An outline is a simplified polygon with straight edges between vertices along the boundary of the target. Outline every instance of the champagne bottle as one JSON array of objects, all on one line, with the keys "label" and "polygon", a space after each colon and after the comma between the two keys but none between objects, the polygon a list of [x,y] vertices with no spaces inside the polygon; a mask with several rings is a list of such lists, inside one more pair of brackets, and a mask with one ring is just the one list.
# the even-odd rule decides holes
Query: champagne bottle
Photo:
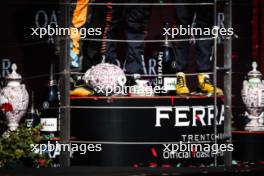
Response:
[{"label": "champagne bottle", "polygon": [[[175,55],[174,50],[171,44],[168,40],[169,40],[169,37],[166,33],[164,43],[160,46],[158,50],[157,63],[157,86],[158,86],[164,90],[166,90],[167,91],[162,91],[162,93],[158,95],[175,95],[176,79],[175,77],[164,76],[164,75],[169,74],[175,74],[176,70],[175,71],[176,67]],[[169,23],[165,23],[164,28],[168,29],[169,27]]]},{"label": "champagne bottle", "polygon": [[55,137],[58,137],[59,125],[59,117],[60,113],[59,108],[59,95],[58,86],[56,81],[54,77],[54,67],[55,66],[51,65],[50,70],[50,78],[48,87],[45,94],[44,99],[42,106],[43,110],[41,114],[41,117],[40,122],[42,125],[41,131],[43,139],[51,139]]},{"label": "champagne bottle", "polygon": [[34,93],[32,90],[31,95],[31,104],[29,109],[28,110],[25,121],[27,127],[29,128],[33,128],[37,126],[38,124],[39,126],[40,120],[40,119],[37,111],[34,106]]}]

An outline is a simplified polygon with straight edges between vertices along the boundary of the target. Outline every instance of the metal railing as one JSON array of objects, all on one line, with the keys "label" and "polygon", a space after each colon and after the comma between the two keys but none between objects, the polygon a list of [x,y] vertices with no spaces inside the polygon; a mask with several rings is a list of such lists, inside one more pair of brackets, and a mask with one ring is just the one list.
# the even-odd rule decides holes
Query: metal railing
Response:
[{"label": "metal railing", "polygon": [[[218,47],[217,38],[214,38],[213,55],[214,60],[213,69],[212,76],[213,74],[213,83],[215,87],[217,87],[217,73],[220,69],[225,72],[224,79],[224,100],[225,112],[224,133],[227,144],[232,142],[232,133],[231,129],[232,115],[232,61],[231,57],[232,47],[232,37],[228,37],[224,39],[224,67],[217,67],[217,49]],[[70,143],[70,128],[71,124],[70,120],[71,116],[70,112],[71,108],[69,91],[70,93],[70,75],[75,72],[71,72],[69,55],[70,51],[70,37],[66,36],[65,40],[61,40],[60,71],[60,81],[61,103],[62,108],[61,109],[61,136],[63,136],[63,140],[62,143]],[[225,3],[224,9],[225,17],[226,28],[232,27],[232,0],[214,0],[214,3],[210,3],[210,5],[213,5],[214,11],[214,25],[217,26],[217,6],[218,2]],[[69,0],[61,0],[61,16],[63,17],[60,22],[66,27],[70,27],[71,23],[70,5],[72,5]],[[61,166],[70,166],[70,153],[67,151],[63,151],[60,160]],[[232,152],[225,152],[224,158],[225,162],[225,166],[229,167],[232,163]],[[214,112],[214,133],[217,134],[217,133],[216,110]],[[217,109],[217,102],[216,89],[214,91],[214,109]],[[155,6],[160,5],[186,5],[184,4],[176,3],[168,4],[155,4]],[[93,3],[93,5],[112,5],[107,3]],[[215,168],[218,164],[217,161],[217,157],[215,154],[214,163]],[[114,5],[131,5],[127,3],[111,4]],[[194,5],[198,4],[201,5],[207,5],[209,4],[195,3]],[[161,42],[153,40],[149,42]],[[189,75],[196,75],[196,73],[191,74]],[[123,40],[120,42],[128,42]],[[216,139],[213,143],[217,143]],[[137,4],[130,4],[133,5],[139,5]],[[145,3],[140,5],[146,5]]]}]

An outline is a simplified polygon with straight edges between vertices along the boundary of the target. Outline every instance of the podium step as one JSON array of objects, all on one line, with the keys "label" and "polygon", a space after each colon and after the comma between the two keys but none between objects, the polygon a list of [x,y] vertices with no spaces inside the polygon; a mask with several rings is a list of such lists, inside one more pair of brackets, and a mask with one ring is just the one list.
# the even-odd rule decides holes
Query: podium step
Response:
[{"label": "podium step", "polygon": [[[102,144],[102,152],[89,152],[87,156],[75,154],[72,160],[73,164],[108,166],[131,166],[142,163],[145,166],[153,160],[158,164],[185,162],[208,163],[213,162],[214,156],[210,153],[196,151],[193,153],[192,149],[186,149],[186,153],[178,153],[166,159],[164,152],[165,145],[178,144],[183,143],[187,145],[191,144],[206,144],[211,145],[215,142],[215,138],[220,141],[223,137],[224,115],[223,97],[217,97],[217,135],[214,134],[214,98],[205,96],[167,96],[165,97],[72,97],[71,102],[71,136],[77,138],[71,143],[93,143]],[[152,156],[153,148],[158,156]],[[223,154],[219,154],[218,158],[222,158]]]}]

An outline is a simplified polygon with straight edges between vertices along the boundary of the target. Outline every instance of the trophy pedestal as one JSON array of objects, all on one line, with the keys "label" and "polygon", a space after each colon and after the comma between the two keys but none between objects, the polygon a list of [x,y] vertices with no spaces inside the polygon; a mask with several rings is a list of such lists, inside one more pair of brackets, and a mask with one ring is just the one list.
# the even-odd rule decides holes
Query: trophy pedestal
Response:
[{"label": "trophy pedestal", "polygon": [[246,124],[244,129],[248,131],[264,131],[264,126],[263,122],[264,114],[263,112],[259,117],[253,116],[252,116],[248,114],[247,115],[250,121],[251,122],[249,122]]},{"label": "trophy pedestal", "polygon": [[264,126],[246,126],[244,129],[248,131],[264,131]]}]

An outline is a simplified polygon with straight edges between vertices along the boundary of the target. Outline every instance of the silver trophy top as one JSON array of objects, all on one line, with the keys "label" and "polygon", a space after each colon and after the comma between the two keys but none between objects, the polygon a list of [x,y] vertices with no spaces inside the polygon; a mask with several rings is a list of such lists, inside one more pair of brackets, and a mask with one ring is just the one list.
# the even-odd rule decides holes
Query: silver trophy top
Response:
[{"label": "silver trophy top", "polygon": [[16,64],[12,64],[11,68],[12,70],[12,71],[8,76],[7,74],[6,80],[21,80],[22,78],[22,76],[21,75],[17,73],[17,65]]},{"label": "silver trophy top", "polygon": [[261,79],[262,77],[262,76],[261,72],[257,70],[258,65],[257,62],[254,61],[252,64],[252,69],[248,74],[248,79],[254,78],[258,78]]}]

